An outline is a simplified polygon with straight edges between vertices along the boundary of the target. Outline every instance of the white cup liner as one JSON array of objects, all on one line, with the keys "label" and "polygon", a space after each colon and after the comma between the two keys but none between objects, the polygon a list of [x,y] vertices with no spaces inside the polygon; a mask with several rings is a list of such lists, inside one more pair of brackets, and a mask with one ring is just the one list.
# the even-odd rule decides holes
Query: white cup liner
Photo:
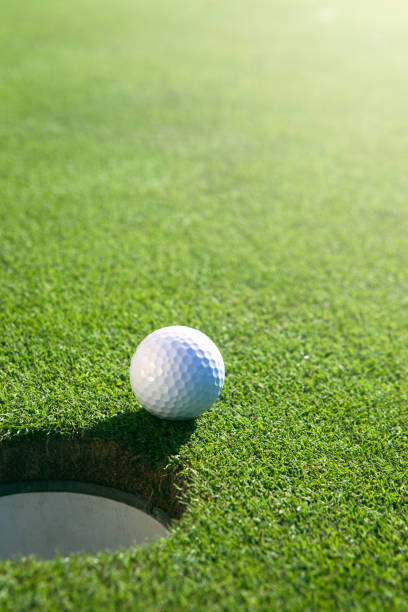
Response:
[{"label": "white cup liner", "polygon": [[45,559],[52,559],[58,553],[64,557],[77,552],[93,554],[104,551],[113,551],[123,547],[140,546],[168,535],[169,518],[159,509],[154,509],[147,513],[149,505],[142,497],[99,485],[73,481],[31,481],[27,482],[0,485],[0,559],[23,557],[32,555]]}]

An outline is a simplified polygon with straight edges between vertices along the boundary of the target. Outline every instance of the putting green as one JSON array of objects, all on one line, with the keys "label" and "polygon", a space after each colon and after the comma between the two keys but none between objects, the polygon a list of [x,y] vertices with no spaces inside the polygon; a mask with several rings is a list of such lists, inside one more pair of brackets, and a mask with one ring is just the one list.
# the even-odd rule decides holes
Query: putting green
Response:
[{"label": "putting green", "polygon": [[[404,1],[337,0],[329,5],[312,0],[141,1],[83,0],[15,3],[5,0],[0,23],[1,57],[0,104],[0,482],[40,478],[89,481],[143,495],[174,518],[169,537],[145,548],[65,559],[4,561],[0,564],[0,609],[5,610],[288,610],[333,609],[378,610],[407,609],[406,559],[407,555],[406,476],[408,468],[407,413],[407,305],[408,79],[408,10]],[[141,409],[131,393],[128,371],[131,356],[141,339],[157,328],[178,323],[201,329],[220,347],[226,366],[226,386],[213,408],[191,424],[159,422]]]}]

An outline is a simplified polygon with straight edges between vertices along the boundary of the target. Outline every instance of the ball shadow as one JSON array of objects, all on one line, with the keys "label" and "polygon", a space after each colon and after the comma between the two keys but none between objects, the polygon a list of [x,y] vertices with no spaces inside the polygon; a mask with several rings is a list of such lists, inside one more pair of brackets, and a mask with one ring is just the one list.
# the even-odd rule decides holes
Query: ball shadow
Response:
[{"label": "ball shadow", "polygon": [[143,455],[146,460],[153,464],[161,463],[168,460],[171,455],[177,454],[181,446],[187,442],[195,429],[196,425],[194,420],[186,421],[171,421],[163,420],[153,416],[144,410],[120,413],[98,422],[94,425],[83,430],[83,435],[93,437],[108,438],[134,448],[138,453]]},{"label": "ball shadow", "polygon": [[158,419],[141,410],[119,413],[85,428],[73,436],[56,435],[49,437],[40,432],[26,435],[16,435],[0,444],[0,484],[36,480],[67,480],[99,484],[142,496],[152,508],[159,508],[175,519],[180,517],[185,507],[185,478],[181,473],[182,467],[175,456],[191,435],[195,428],[194,421],[171,422]]}]

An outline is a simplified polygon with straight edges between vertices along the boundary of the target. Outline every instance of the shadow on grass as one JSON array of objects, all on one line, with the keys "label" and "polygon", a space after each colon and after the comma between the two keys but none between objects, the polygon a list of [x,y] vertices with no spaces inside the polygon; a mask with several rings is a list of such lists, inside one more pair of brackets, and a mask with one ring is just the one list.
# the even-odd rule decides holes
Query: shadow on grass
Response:
[{"label": "shadow on grass", "polygon": [[152,507],[158,507],[174,518],[180,517],[185,507],[184,491],[186,483],[176,457],[179,449],[190,437],[195,428],[195,421],[175,422],[160,420],[143,411],[117,414],[81,431],[77,436],[62,436],[47,437],[40,433],[16,436],[0,444],[0,483],[20,482],[31,480],[70,480],[100,484],[143,496]]},{"label": "shadow on grass", "polygon": [[84,430],[83,434],[87,436],[108,438],[133,447],[153,464],[162,462],[171,455],[175,455],[183,444],[189,439],[195,428],[195,421],[168,421],[159,419],[153,416],[146,411],[142,410],[137,412],[120,413],[97,423],[93,426]]}]

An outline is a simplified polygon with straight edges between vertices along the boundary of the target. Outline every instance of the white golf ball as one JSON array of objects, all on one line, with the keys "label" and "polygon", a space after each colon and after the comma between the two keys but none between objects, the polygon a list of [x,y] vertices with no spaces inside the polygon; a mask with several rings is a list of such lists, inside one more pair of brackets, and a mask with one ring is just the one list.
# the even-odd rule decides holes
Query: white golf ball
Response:
[{"label": "white golf ball", "polygon": [[223,359],[216,345],[203,333],[196,329],[184,326],[169,326],[155,331],[145,338],[139,345],[131,360],[130,371],[130,380],[133,392],[144,408],[157,417],[173,420],[191,419],[203,413],[214,403],[221,391],[224,383],[225,371]]}]

